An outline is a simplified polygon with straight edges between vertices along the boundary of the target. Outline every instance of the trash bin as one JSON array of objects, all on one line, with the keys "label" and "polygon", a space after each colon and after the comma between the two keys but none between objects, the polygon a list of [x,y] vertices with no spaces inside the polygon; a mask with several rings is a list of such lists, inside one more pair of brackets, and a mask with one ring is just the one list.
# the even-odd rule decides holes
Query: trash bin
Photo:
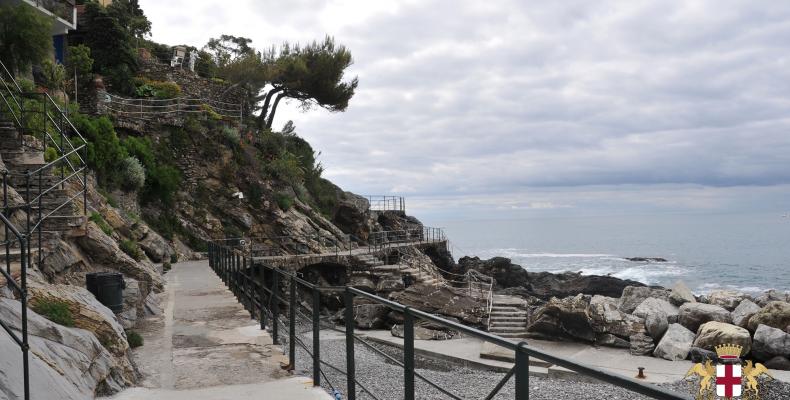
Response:
[{"label": "trash bin", "polygon": [[123,311],[123,290],[125,286],[122,274],[115,272],[95,272],[86,274],[86,287],[96,298],[100,302],[114,312],[117,313]]}]

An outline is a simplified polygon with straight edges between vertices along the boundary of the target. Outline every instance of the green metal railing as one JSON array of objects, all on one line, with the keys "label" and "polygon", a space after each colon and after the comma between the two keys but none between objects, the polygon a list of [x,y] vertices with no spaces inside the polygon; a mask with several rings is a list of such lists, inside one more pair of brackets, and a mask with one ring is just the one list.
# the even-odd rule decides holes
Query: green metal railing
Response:
[{"label": "green metal railing", "polygon": [[[537,349],[525,341],[519,343],[424,312],[352,287],[321,287],[300,277],[295,273],[272,267],[260,261],[255,261],[229,240],[208,242],[209,265],[253,316],[259,319],[261,329],[270,329],[274,344],[287,343],[290,370],[295,370],[297,345],[311,357],[310,369],[314,386],[322,386],[322,379],[328,380],[324,368],[330,369],[345,376],[345,397],[354,400],[361,391],[375,399],[384,398],[359,382],[356,369],[355,348],[358,344],[375,352],[403,369],[403,399],[415,400],[415,383],[418,379],[451,398],[461,400],[460,396],[432,381],[415,370],[414,325],[417,318],[460,332],[465,335],[498,345],[514,354],[515,364],[484,399],[493,399],[510,380],[515,378],[515,398],[520,400],[529,399],[529,367],[530,356],[571,370],[583,375],[657,399],[692,399],[687,395],[676,393],[660,387],[615,374]],[[355,333],[354,312],[354,300],[356,296],[403,314],[404,327],[403,362],[395,359],[365,341]],[[335,330],[345,335],[346,364],[344,370],[321,356],[321,329]],[[321,295],[342,293],[345,307],[344,320],[346,329],[342,330],[329,326],[321,326]],[[296,326],[300,317],[309,321],[312,335],[311,348],[300,338]],[[300,311],[305,307],[297,300],[299,289],[308,293],[311,305],[307,312]],[[339,390],[341,384],[328,382],[331,388]]]}]

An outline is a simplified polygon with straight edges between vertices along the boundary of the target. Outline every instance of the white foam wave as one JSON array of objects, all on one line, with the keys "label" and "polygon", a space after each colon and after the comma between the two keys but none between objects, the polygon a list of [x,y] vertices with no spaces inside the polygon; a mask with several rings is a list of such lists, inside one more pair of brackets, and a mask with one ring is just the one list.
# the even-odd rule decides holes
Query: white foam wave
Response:
[{"label": "white foam wave", "polygon": [[682,276],[687,274],[689,270],[675,266],[669,266],[658,268],[640,266],[623,269],[611,275],[621,279],[629,279],[650,285],[662,280],[660,278]]},{"label": "white foam wave", "polygon": [[615,257],[615,255],[599,253],[562,253],[540,252],[526,252],[522,249],[516,249],[510,248],[508,249],[499,249],[490,251],[487,253],[497,253],[505,255],[509,257],[530,258],[592,258]]}]

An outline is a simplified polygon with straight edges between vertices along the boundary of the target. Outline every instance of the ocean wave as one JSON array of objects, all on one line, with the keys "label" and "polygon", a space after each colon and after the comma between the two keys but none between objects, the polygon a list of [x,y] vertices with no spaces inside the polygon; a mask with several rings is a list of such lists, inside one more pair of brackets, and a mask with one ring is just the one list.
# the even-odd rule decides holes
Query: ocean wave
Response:
[{"label": "ocean wave", "polygon": [[748,294],[761,294],[773,288],[766,288],[754,286],[739,286],[730,284],[708,283],[703,283],[694,291],[696,295],[697,294],[706,295],[716,291],[725,290],[740,292]]},{"label": "ocean wave", "polygon": [[497,249],[488,251],[486,252],[492,254],[497,254],[497,253],[505,255],[509,257],[530,258],[592,258],[615,257],[613,254],[593,253],[560,253],[540,252],[538,253],[526,252],[522,249]]},{"label": "ocean wave", "polygon": [[681,276],[688,274],[688,270],[684,268],[673,265],[663,265],[659,268],[647,268],[644,266],[638,266],[629,268],[613,273],[612,276],[622,279],[628,279],[640,282],[649,285],[655,284],[663,280],[662,278]]}]

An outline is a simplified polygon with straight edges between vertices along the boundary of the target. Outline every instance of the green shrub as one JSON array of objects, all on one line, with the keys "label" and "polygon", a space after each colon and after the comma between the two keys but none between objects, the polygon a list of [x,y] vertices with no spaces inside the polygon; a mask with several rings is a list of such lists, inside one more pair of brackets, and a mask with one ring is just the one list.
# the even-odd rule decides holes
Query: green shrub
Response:
[{"label": "green shrub", "polygon": [[121,144],[114,129],[112,122],[106,116],[94,118],[79,114],[72,117],[72,122],[88,141],[87,161],[92,170],[96,172],[100,185],[111,190],[119,187],[121,180],[117,172],[121,163],[128,155],[126,150]]},{"label": "green shrub", "polygon": [[11,5],[7,3],[0,6],[0,58],[12,74],[23,71],[32,64],[36,64],[48,58],[52,51],[53,46],[52,35],[53,20],[45,16],[33,7],[23,3]]},{"label": "green shrub", "polygon": [[44,85],[51,90],[62,90],[63,88],[66,77],[66,72],[63,65],[56,63],[51,60],[45,60],[41,66],[41,70],[44,80]]},{"label": "green shrub", "polygon": [[221,129],[222,134],[226,141],[231,145],[235,146],[239,145],[241,137],[239,130],[235,128],[230,126],[224,125]]},{"label": "green shrub", "polygon": [[288,211],[292,206],[294,201],[293,197],[285,193],[275,193],[275,201],[280,209],[284,211]]},{"label": "green shrub", "polygon": [[55,160],[59,157],[56,149],[51,147],[47,147],[44,153],[44,158],[47,163],[51,162]]},{"label": "green shrub", "polygon": [[293,186],[300,184],[304,181],[305,174],[305,170],[296,156],[286,151],[284,154],[268,163],[265,168],[269,174]]},{"label": "green shrub", "polygon": [[135,260],[139,261],[143,258],[143,254],[139,246],[136,241],[132,240],[124,240],[120,243],[120,247],[122,251],[131,257]]},{"label": "green shrub", "polygon": [[177,168],[166,165],[158,165],[149,170],[148,181],[149,183],[146,187],[145,199],[150,200],[159,200],[166,204],[170,204],[174,200],[175,194],[181,182],[181,176],[180,172]]},{"label": "green shrub", "polygon": [[144,168],[138,159],[130,156],[126,158],[121,162],[120,169],[120,173],[122,177],[122,186],[126,189],[130,191],[138,190],[144,186],[146,176]]},{"label": "green shrub", "polygon": [[159,99],[171,99],[176,98],[180,96],[182,91],[180,86],[174,82],[169,82],[153,81],[149,83],[153,88],[155,92],[155,97]]},{"label": "green shrub", "polygon": [[216,121],[221,121],[223,117],[219,114],[210,106],[206,104],[201,104],[201,108],[208,117],[210,119]]},{"label": "green shrub", "polygon": [[111,235],[113,231],[112,227],[104,220],[103,216],[99,213],[94,211],[90,215],[89,220],[94,222],[106,235]]},{"label": "green shrub", "polygon": [[66,302],[57,300],[42,300],[38,301],[35,301],[32,305],[33,310],[40,315],[58,324],[69,327],[74,327],[74,322],[73,315]]},{"label": "green shrub", "polygon": [[142,336],[138,333],[135,331],[129,331],[125,334],[127,334],[127,339],[128,343],[131,348],[136,348],[141,346],[144,344],[144,340]]},{"label": "green shrub", "polygon": [[153,97],[157,94],[156,93],[155,89],[151,86],[147,84],[142,84],[144,85],[137,86],[135,90],[135,96],[140,97]]},{"label": "green shrub", "polygon": [[177,263],[178,261],[178,254],[176,253],[172,253],[170,257],[170,262],[173,263]]},{"label": "green shrub", "polygon": [[166,273],[170,271],[172,267],[171,263],[167,261],[165,261],[162,266],[163,268],[163,273]]}]

